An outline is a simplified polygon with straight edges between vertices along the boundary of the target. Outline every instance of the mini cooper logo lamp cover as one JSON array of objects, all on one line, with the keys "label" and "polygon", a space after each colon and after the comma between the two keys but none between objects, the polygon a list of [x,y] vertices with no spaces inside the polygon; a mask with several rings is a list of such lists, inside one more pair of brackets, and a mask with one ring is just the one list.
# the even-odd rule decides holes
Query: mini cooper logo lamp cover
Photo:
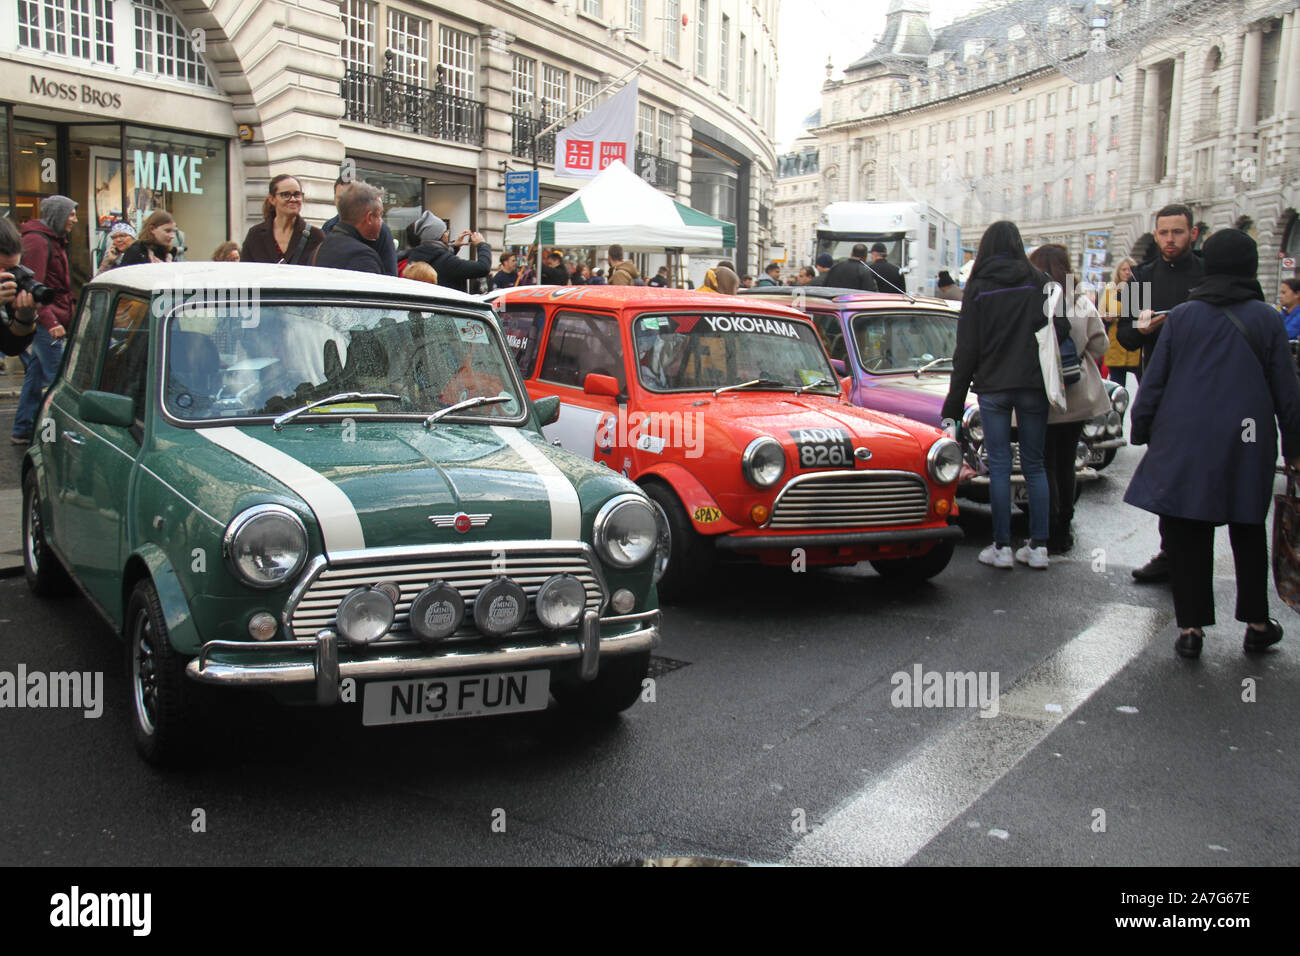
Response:
[{"label": "mini cooper logo lamp cover", "polygon": [[492,514],[469,514],[461,512],[453,515],[431,515],[427,517],[437,528],[452,528],[461,533],[466,533],[472,528],[485,526],[491,520]]}]

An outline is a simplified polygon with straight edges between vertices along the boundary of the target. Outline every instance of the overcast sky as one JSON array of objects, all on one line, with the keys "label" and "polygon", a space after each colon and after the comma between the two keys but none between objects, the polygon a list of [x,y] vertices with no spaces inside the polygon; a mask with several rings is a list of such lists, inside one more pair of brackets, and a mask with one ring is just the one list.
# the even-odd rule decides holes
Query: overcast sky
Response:
[{"label": "overcast sky", "polygon": [[[829,54],[835,68],[833,77],[840,78],[843,68],[866,53],[883,30],[889,0],[782,0],[778,29],[779,79],[777,92],[776,135],[778,151],[786,151],[800,133],[803,117],[820,107],[820,89],[825,80],[825,65]],[[945,25],[975,6],[970,0],[930,0],[930,24],[932,29]]]}]

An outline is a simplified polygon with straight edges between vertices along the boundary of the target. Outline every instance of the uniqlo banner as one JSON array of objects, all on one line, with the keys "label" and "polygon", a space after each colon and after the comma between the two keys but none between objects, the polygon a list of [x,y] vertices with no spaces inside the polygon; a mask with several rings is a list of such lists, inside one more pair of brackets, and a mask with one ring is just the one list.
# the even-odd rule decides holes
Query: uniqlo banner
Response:
[{"label": "uniqlo banner", "polygon": [[633,78],[629,83],[606,103],[577,120],[573,125],[559,131],[556,135],[555,160],[555,172],[556,176],[588,178],[593,177],[615,160],[620,160],[630,168],[633,164],[637,114],[637,77]]}]

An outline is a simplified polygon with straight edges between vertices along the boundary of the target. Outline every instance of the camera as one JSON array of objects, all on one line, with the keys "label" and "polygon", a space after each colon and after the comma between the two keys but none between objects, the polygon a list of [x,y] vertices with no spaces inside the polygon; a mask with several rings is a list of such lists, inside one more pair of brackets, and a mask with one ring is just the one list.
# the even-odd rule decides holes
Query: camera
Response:
[{"label": "camera", "polygon": [[13,275],[18,291],[29,293],[37,305],[47,305],[51,303],[57,294],[55,290],[35,280],[35,274],[31,269],[17,264],[7,270]]}]

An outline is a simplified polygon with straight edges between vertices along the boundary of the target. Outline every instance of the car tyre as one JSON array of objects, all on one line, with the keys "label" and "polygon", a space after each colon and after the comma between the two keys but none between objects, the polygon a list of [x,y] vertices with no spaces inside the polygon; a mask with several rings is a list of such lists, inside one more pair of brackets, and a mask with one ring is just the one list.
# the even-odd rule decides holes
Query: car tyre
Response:
[{"label": "car tyre", "polygon": [[638,654],[623,655],[601,659],[597,677],[591,681],[574,680],[557,683],[552,690],[557,702],[563,710],[583,716],[604,717],[614,716],[631,707],[640,697],[649,667],[650,653],[646,651]]},{"label": "car tyre", "polygon": [[698,534],[674,492],[664,485],[650,483],[643,488],[650,500],[666,515],[670,536],[669,555],[667,565],[658,584],[659,599],[665,603],[680,603],[698,596],[706,580],[712,573],[716,564],[715,544],[709,537]]},{"label": "car tyre", "polygon": [[158,595],[152,581],[145,579],[136,584],[128,604],[125,634],[133,729],[137,750],[147,762],[160,766],[177,766],[192,754],[198,721],[197,687],[184,674],[186,659],[172,647]]},{"label": "car tyre", "polygon": [[1118,449],[1116,448],[1103,449],[1103,456],[1102,461],[1094,467],[1097,471],[1101,471],[1110,465],[1115,459]]},{"label": "car tyre", "polygon": [[928,580],[942,572],[948,565],[955,551],[955,541],[950,539],[938,543],[927,553],[917,557],[888,560],[872,561],[872,566],[882,577],[918,581]]},{"label": "car tyre", "polygon": [[66,570],[52,551],[45,536],[45,527],[40,508],[39,485],[35,468],[27,472],[23,480],[22,530],[23,540],[24,575],[31,591],[39,597],[53,597],[69,593],[72,588],[72,582]]}]

